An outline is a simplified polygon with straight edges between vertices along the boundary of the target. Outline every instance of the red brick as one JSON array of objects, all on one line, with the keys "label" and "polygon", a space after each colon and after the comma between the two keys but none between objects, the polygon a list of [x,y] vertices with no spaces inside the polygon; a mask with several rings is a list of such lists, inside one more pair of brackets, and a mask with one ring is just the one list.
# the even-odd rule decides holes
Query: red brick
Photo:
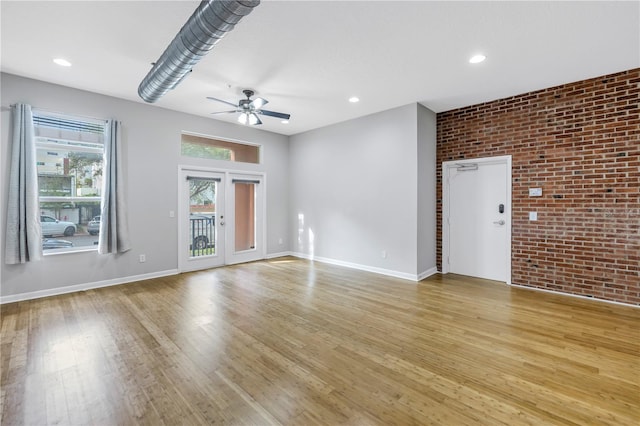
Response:
[{"label": "red brick", "polygon": [[[512,155],[512,282],[516,284],[640,305],[640,68],[441,113],[437,116],[437,162],[457,159]],[[438,267],[441,267],[442,249],[441,245],[442,201],[437,202]],[[528,187],[543,187],[543,198],[529,198]],[[437,200],[442,200],[441,167],[437,167]],[[539,222],[528,222],[527,212],[531,210],[538,210]]]}]

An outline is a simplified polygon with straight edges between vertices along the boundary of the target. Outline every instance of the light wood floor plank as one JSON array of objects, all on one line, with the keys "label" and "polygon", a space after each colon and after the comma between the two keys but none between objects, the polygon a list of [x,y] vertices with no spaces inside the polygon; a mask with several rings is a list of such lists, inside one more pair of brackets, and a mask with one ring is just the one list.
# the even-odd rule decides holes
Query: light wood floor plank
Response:
[{"label": "light wood floor plank", "polygon": [[192,424],[267,425],[540,425],[640,425],[640,309],[510,287],[498,283],[454,275],[434,276],[416,283],[294,258],[280,258],[1,306],[1,366],[0,423],[4,425],[43,424],[158,425]]}]

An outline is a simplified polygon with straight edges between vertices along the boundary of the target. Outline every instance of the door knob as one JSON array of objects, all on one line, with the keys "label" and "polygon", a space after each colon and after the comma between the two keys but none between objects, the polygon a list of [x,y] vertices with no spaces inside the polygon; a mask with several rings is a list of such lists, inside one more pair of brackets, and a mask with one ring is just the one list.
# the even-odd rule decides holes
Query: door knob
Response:
[{"label": "door knob", "polygon": [[495,221],[493,222],[494,224],[503,225],[506,223],[504,220],[498,220],[500,221]]}]

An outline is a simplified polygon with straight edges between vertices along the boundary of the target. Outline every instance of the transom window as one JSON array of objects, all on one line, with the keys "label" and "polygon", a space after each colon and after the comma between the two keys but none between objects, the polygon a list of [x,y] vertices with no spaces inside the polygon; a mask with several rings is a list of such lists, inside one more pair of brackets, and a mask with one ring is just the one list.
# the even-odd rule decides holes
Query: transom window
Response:
[{"label": "transom window", "polygon": [[260,164],[260,146],[237,142],[227,141],[209,137],[183,133],[181,139],[181,155],[199,158],[211,159],[235,162],[240,162]]}]

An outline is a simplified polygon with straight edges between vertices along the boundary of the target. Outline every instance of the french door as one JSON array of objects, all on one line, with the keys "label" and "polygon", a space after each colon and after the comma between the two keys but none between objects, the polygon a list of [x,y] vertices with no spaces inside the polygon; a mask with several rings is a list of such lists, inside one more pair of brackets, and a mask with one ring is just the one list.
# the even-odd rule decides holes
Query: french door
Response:
[{"label": "french door", "polygon": [[190,271],[211,268],[224,265],[256,260],[264,258],[264,176],[260,174],[249,174],[197,169],[182,168],[180,172],[179,211],[179,254],[178,265],[180,271]]},{"label": "french door", "polygon": [[511,283],[511,156],[506,156],[447,162],[443,162],[443,254],[442,265],[443,271]]}]

